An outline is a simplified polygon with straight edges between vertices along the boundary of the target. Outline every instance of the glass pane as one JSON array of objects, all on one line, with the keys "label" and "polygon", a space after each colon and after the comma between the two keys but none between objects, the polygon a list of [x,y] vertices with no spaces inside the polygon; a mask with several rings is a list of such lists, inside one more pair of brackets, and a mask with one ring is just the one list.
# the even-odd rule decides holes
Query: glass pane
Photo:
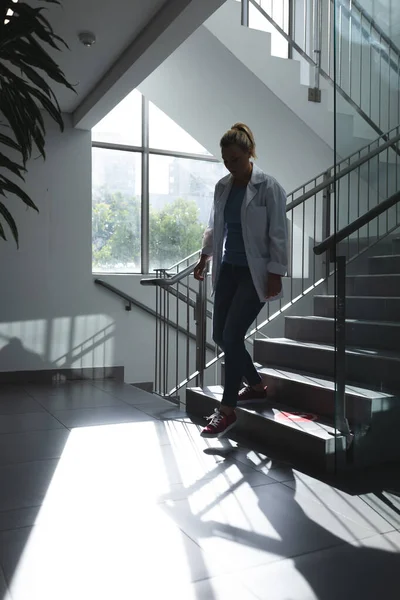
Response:
[{"label": "glass pane", "polygon": [[98,272],[141,272],[141,154],[121,151],[92,148],[92,227],[93,271]]},{"label": "glass pane", "polygon": [[122,101],[104,118],[92,129],[92,140],[94,141],[141,146],[142,142],[142,95],[135,89]]},{"label": "glass pane", "polygon": [[[393,361],[398,355],[398,343],[393,322],[397,318],[388,306],[392,297],[399,295],[395,282],[400,275],[396,257],[400,222],[397,208],[389,204],[397,198],[400,178],[399,156],[400,110],[399,92],[400,72],[400,53],[395,42],[400,23],[399,3],[382,3],[381,10],[373,8],[381,4],[363,0],[362,7],[357,3],[334,0],[336,99],[335,126],[336,156],[350,155],[346,160],[337,160],[335,189],[336,197],[332,233],[337,233],[339,241],[336,245],[336,273],[335,302],[331,306],[336,355],[334,364],[336,385],[335,410],[336,427],[343,433],[354,432],[351,450],[346,459],[358,466],[395,459],[396,415],[392,402],[399,388],[399,377]],[[370,405],[364,397],[374,398],[372,414]],[[387,140],[392,142],[391,147],[384,147]]]},{"label": "glass pane", "polygon": [[219,179],[226,174],[225,167],[220,163],[213,163],[205,161],[150,155],[150,271],[159,268],[168,268],[174,264],[200,249],[203,232],[208,220],[213,199],[215,185]]},{"label": "glass pane", "polygon": [[210,155],[207,150],[163,112],[152,103],[150,101],[149,106],[149,142],[151,148],[165,150],[188,153]]}]

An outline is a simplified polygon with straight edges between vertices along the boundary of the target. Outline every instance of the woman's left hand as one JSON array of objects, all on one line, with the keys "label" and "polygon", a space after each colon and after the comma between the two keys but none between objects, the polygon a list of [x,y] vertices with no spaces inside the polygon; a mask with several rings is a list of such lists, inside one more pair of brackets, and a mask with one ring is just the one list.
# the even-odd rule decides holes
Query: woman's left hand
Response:
[{"label": "woman's left hand", "polygon": [[282,279],[281,275],[276,274],[272,273],[268,273],[267,288],[267,294],[266,298],[269,299],[278,296],[282,290]]}]

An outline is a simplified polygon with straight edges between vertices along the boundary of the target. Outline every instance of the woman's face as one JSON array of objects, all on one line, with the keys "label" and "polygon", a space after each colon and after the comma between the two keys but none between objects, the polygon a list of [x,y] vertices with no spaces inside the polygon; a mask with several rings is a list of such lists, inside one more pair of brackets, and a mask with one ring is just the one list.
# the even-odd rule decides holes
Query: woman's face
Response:
[{"label": "woman's face", "polygon": [[239,180],[246,177],[248,175],[250,168],[250,153],[243,151],[238,145],[233,145],[222,149],[222,158],[227,169],[233,176],[234,178]]}]

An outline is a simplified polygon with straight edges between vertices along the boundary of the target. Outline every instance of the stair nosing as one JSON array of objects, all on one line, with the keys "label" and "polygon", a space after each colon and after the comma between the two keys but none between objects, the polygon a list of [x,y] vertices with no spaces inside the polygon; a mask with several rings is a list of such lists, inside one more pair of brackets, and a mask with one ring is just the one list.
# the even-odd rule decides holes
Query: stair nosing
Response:
[{"label": "stair nosing", "polygon": [[[328,344],[324,344],[320,343],[299,341],[284,337],[281,338],[256,339],[254,343],[275,343],[300,346],[316,349],[336,352],[335,346]],[[371,354],[367,354],[367,352],[375,352],[377,358],[383,358],[395,361],[400,361],[400,353],[396,353],[389,351],[389,354],[384,350],[373,348],[360,348],[352,346],[348,346],[346,349],[346,353],[357,355],[374,356]]]},{"label": "stair nosing", "polygon": [[[346,318],[346,323],[367,325],[380,326],[389,326],[400,327],[400,321],[380,321],[350,318]],[[286,317],[287,320],[293,320],[297,319],[306,320],[315,320],[322,321],[335,322],[335,318],[316,315],[304,316],[295,316],[291,315]]]},{"label": "stair nosing", "polygon": [[[350,299],[354,299],[361,300],[365,299],[370,300],[399,300],[400,302],[400,296],[377,296],[355,295],[348,295],[346,300]],[[337,297],[336,296],[332,294],[333,295],[315,295],[314,298],[321,298],[334,299]]]}]

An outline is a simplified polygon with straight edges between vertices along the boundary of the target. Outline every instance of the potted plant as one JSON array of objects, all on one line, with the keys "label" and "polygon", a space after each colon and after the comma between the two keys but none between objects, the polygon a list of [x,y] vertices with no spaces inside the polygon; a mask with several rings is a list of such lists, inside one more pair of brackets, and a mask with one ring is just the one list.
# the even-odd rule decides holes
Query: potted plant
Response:
[{"label": "potted plant", "polygon": [[[64,127],[60,106],[49,84],[52,80],[74,91],[73,87],[66,79],[62,71],[46,50],[46,45],[58,50],[68,46],[54,31],[44,15],[45,6],[32,7],[25,3],[17,0],[0,0],[0,195],[4,197],[16,196],[29,207],[38,211],[37,207],[30,197],[16,181],[23,180],[27,162],[36,148],[45,160],[45,131],[44,113],[48,114],[59,126],[62,132]],[[7,240],[3,222],[7,223],[18,246],[18,229],[10,210],[0,200],[0,237]],[[61,4],[56,0],[38,0],[38,4]]]}]

